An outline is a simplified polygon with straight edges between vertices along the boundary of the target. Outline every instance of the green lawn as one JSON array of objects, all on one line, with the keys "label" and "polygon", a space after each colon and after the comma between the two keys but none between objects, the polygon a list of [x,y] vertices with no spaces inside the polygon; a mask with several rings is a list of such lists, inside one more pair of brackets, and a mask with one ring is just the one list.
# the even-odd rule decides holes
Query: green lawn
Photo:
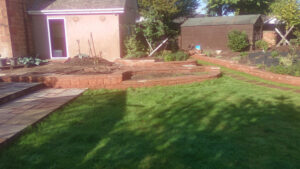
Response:
[{"label": "green lawn", "polygon": [[55,113],[34,128],[28,129],[24,135],[13,144],[0,151],[0,169],[7,169],[135,169],[252,169],[300,169],[300,94],[254,85],[225,76],[220,79],[188,85],[165,87],[157,87],[145,89],[130,89],[126,91],[112,91],[104,90],[87,92],[76,100]]}]

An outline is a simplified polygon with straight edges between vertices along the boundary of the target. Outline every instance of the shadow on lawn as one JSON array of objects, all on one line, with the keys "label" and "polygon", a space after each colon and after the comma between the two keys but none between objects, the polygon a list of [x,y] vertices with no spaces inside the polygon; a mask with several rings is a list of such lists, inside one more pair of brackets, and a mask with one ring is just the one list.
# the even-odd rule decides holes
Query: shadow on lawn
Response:
[{"label": "shadow on lawn", "polygon": [[[127,104],[126,91],[119,92],[109,92],[105,94],[85,95],[75,102],[62,111],[67,116],[59,115],[61,120],[66,120],[65,125],[57,125],[56,129],[46,127],[39,130],[37,135],[45,137],[46,141],[37,145],[22,143],[16,145],[2,154],[0,158],[0,167],[22,168],[22,166],[29,166],[26,168],[104,168],[111,169],[130,168],[134,169],[141,168],[185,169],[190,168],[266,168],[300,168],[299,160],[300,134],[300,110],[286,97],[276,97],[270,101],[262,100],[245,96],[235,103],[229,101],[236,93],[232,93],[219,97],[214,97],[214,93],[210,93],[201,97],[178,97],[169,103],[164,105],[163,98],[161,103],[150,107],[137,104]],[[79,109],[75,108],[85,99],[86,105]],[[1,164],[15,155],[23,156],[10,160],[5,164]],[[68,121],[71,116],[72,120]]]}]

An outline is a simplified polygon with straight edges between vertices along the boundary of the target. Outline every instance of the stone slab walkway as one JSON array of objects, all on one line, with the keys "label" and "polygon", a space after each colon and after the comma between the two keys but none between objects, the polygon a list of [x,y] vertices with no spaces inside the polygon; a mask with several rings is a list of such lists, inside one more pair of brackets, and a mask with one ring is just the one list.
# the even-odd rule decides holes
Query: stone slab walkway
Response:
[{"label": "stone slab walkway", "polygon": [[19,135],[25,128],[38,122],[54,111],[56,110],[70,101],[83,93],[86,89],[44,89],[35,92],[31,94],[21,97],[15,100],[0,106],[0,147],[2,146],[10,140]]},{"label": "stone slab walkway", "polygon": [[37,83],[9,83],[1,82],[0,85],[0,104],[6,103],[7,102],[11,100],[24,95],[30,92],[38,90],[42,88],[43,86],[43,84]]}]

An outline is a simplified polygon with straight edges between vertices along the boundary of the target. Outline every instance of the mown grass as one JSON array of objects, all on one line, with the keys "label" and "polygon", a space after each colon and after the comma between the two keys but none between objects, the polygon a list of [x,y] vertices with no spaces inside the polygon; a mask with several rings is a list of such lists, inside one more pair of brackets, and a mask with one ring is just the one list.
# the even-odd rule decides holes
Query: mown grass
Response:
[{"label": "mown grass", "polygon": [[255,80],[259,82],[262,82],[268,84],[284,87],[299,90],[300,88],[300,87],[292,85],[280,83],[266,80],[256,76],[253,76],[249,74],[238,71],[231,69],[227,68],[223,66],[211,63],[200,60],[198,60],[198,63],[202,65],[205,65],[216,66],[220,67],[223,73],[226,74],[230,73],[233,74],[239,75],[249,79],[250,80]]},{"label": "mown grass", "polygon": [[254,85],[225,76],[219,79],[196,84],[167,87],[158,87],[143,89],[130,89],[126,91],[111,91],[105,90],[89,91],[79,98],[53,114],[35,127],[28,129],[26,133],[13,144],[1,151],[0,156],[0,168],[7,169],[148,169],[275,169],[295,169],[300,167],[300,96],[292,92],[283,91]]}]

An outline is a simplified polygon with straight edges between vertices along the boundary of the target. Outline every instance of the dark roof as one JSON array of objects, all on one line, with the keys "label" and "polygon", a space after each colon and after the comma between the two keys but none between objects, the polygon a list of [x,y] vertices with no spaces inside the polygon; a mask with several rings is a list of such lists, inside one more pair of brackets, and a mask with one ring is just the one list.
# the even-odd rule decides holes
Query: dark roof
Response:
[{"label": "dark roof", "polygon": [[240,25],[251,24],[255,24],[260,17],[260,15],[240,15],[236,16],[229,16],[211,17],[192,18],[190,18],[184,22],[181,26],[185,27],[186,26],[195,26],[214,25]]},{"label": "dark roof", "polygon": [[120,8],[124,8],[126,0],[32,0],[32,1],[28,7],[28,11],[33,11],[52,10],[76,10],[101,9],[109,9]]}]

